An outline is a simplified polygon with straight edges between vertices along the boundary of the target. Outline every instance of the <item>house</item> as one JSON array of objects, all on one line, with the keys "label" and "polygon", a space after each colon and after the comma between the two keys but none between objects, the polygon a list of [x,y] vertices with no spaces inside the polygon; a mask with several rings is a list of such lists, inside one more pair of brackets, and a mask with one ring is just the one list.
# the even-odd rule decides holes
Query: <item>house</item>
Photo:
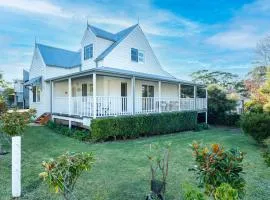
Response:
[{"label": "house", "polygon": [[[49,112],[54,119],[68,120],[70,126],[76,123],[80,123],[88,126],[91,120],[100,117],[142,114],[177,111],[188,110],[198,110],[198,112],[205,113],[207,106],[207,92],[202,86],[176,78],[164,70],[161,66],[141,28],[139,24],[134,25],[117,33],[112,33],[87,24],[84,34],[81,41],[81,47],[79,51],[72,51],[36,43],[35,47],[29,75],[30,80],[25,84],[31,88],[30,95],[30,108],[35,108],[38,115]],[[198,93],[203,95],[197,96]]]}]

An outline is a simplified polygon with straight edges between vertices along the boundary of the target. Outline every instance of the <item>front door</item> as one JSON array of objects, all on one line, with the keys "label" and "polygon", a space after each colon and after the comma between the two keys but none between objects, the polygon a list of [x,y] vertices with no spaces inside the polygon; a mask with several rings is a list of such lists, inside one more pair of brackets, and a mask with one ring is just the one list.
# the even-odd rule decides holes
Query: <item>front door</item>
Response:
[{"label": "front door", "polygon": [[121,85],[121,102],[122,112],[126,112],[127,110],[127,83],[122,82]]}]

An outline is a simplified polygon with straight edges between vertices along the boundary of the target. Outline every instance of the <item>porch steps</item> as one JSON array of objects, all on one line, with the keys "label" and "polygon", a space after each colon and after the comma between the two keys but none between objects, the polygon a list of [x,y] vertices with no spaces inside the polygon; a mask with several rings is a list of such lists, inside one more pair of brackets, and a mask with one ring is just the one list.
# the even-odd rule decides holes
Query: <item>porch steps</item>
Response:
[{"label": "porch steps", "polygon": [[35,123],[40,124],[47,124],[47,123],[51,118],[51,114],[49,113],[43,113],[42,115],[38,117],[35,121]]}]

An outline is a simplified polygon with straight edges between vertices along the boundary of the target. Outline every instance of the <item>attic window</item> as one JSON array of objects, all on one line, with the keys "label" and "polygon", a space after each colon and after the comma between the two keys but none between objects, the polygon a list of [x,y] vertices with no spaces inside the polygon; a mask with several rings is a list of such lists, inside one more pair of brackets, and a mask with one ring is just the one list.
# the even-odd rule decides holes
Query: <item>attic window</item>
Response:
[{"label": "attic window", "polygon": [[142,63],[144,63],[144,51],[133,48],[131,48],[131,61]]},{"label": "attic window", "polygon": [[93,57],[93,44],[91,44],[84,47],[84,60],[87,60]]},{"label": "attic window", "polygon": [[138,62],[138,49],[132,48],[131,49],[131,61]]}]

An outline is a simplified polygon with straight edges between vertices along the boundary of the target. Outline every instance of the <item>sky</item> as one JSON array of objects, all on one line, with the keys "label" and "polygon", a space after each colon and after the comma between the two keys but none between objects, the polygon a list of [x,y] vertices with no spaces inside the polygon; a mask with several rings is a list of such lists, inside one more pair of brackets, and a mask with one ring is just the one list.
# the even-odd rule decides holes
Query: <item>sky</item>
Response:
[{"label": "sky", "polygon": [[138,22],[143,30],[163,68],[178,78],[189,79],[192,72],[203,69],[214,70],[220,70],[235,73],[242,77],[254,66],[256,43],[270,33],[270,0],[217,0],[213,1],[205,0],[139,0],[135,1],[105,0],[6,0],[0,0],[0,70],[4,75],[4,79],[10,80],[22,77],[22,70],[30,67],[33,54],[35,40],[40,43],[76,51],[80,48],[80,44],[88,19],[88,23],[112,32],[117,32]]}]

